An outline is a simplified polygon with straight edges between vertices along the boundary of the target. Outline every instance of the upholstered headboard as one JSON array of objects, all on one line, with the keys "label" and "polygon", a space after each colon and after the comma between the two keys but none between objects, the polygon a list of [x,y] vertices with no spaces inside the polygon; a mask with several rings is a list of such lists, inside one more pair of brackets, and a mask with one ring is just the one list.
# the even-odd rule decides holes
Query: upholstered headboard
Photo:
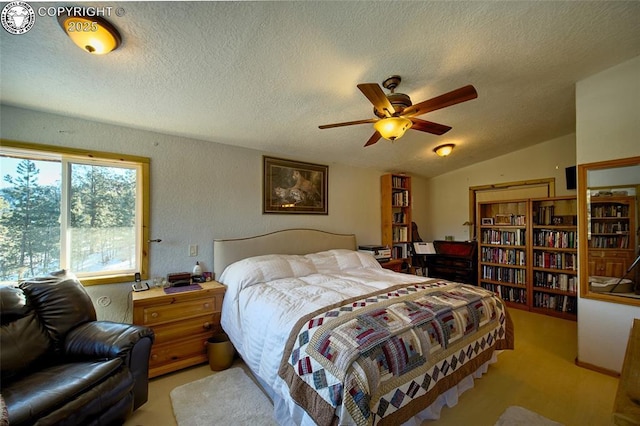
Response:
[{"label": "upholstered headboard", "polygon": [[310,229],[288,229],[257,236],[237,239],[214,239],[214,268],[215,276],[219,277],[227,266],[234,262],[249,257],[270,254],[307,254],[332,249],[356,249],[356,239],[354,234],[340,234]]}]

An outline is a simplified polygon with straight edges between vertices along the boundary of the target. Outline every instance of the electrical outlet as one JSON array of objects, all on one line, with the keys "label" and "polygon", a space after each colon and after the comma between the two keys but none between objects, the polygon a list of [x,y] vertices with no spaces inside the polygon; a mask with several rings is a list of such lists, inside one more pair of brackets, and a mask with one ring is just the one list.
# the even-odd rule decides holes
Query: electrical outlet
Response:
[{"label": "electrical outlet", "polygon": [[198,246],[194,244],[190,245],[189,246],[189,256],[192,257],[196,257],[198,254]]}]

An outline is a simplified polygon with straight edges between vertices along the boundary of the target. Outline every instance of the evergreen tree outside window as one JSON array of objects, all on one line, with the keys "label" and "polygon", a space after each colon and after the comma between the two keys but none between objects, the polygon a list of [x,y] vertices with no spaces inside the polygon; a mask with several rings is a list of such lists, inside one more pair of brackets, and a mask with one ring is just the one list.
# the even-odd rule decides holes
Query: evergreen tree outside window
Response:
[{"label": "evergreen tree outside window", "polygon": [[142,157],[133,157],[116,154],[81,151],[59,147],[41,146],[3,140],[0,149],[0,167],[2,171],[0,192],[0,281],[11,281],[45,274],[58,269],[67,269],[73,272],[86,284],[93,284],[131,281],[135,272],[141,272],[143,278],[147,278],[148,260],[146,254],[148,250],[148,177],[149,159]]}]

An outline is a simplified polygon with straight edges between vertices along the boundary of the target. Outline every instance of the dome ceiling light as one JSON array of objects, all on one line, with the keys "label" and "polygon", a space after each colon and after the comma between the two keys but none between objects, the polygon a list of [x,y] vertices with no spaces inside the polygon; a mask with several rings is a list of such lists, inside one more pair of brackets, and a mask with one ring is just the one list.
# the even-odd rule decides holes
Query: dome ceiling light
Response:
[{"label": "dome ceiling light", "polygon": [[452,151],[455,146],[454,144],[446,144],[438,146],[432,150],[438,155],[442,157],[445,157],[449,155]]},{"label": "dome ceiling light", "polygon": [[103,18],[96,16],[82,16],[78,15],[70,16],[65,13],[58,16],[58,21],[65,33],[78,47],[91,54],[100,55],[106,54],[116,49],[121,43],[121,37],[116,28]]}]

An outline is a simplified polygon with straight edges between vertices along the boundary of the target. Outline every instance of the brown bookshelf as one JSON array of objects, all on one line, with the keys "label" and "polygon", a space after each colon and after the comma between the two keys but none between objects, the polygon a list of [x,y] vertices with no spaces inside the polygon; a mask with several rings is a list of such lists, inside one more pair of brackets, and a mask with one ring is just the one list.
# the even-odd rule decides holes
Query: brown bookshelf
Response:
[{"label": "brown bookshelf", "polygon": [[529,310],[530,295],[527,268],[529,263],[526,248],[528,229],[529,200],[524,199],[490,202],[482,202],[477,205],[477,216],[479,223],[477,232],[478,240],[478,281],[479,285],[496,293],[503,299],[508,306],[520,309]]},{"label": "brown bookshelf", "polygon": [[409,257],[409,249],[408,245],[412,240],[411,232],[412,212],[411,177],[403,174],[386,174],[381,177],[381,226],[382,244],[392,248],[392,257],[395,259],[404,259]]},{"label": "brown bookshelf", "polygon": [[555,197],[551,198],[506,200],[477,203],[478,267],[478,284],[496,293],[511,307],[573,320],[577,320],[577,205],[575,197]]},{"label": "brown bookshelf", "polygon": [[531,311],[573,320],[577,320],[577,294],[579,286],[577,272],[578,265],[577,210],[577,201],[575,197],[554,197],[554,198],[531,199],[531,215],[532,220],[530,249],[531,255],[531,278],[532,290]]},{"label": "brown bookshelf", "polygon": [[636,227],[635,196],[590,196],[589,200],[588,215],[588,270],[590,276],[621,277],[635,259],[634,252],[636,245]]}]

